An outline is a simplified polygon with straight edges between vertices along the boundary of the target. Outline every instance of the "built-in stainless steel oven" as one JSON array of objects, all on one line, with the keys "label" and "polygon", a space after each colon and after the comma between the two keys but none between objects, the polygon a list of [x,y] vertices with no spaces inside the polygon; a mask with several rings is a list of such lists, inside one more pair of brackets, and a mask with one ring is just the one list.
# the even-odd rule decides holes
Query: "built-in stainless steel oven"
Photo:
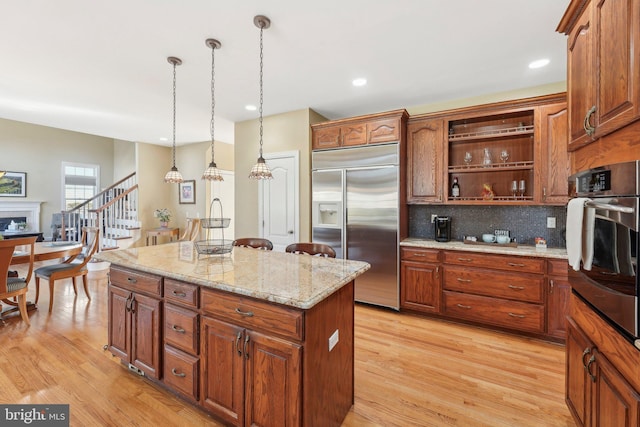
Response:
[{"label": "built-in stainless steel oven", "polygon": [[574,196],[585,198],[584,210],[593,209],[590,215],[584,214],[585,221],[583,231],[583,254],[589,254],[589,262],[581,266],[581,279],[572,281],[572,288],[581,298],[599,312],[611,324],[640,349],[638,301],[640,286],[637,263],[639,240],[638,236],[640,193],[640,161],[635,161],[602,167],[575,174],[571,177],[570,187],[576,186]]}]

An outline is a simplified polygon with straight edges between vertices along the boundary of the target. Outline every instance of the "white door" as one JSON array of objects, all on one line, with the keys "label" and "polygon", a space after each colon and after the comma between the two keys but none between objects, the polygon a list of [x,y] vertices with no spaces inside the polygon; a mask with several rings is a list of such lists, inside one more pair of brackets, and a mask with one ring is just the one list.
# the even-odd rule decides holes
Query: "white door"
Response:
[{"label": "white door", "polygon": [[[210,188],[210,200],[216,198],[220,199],[223,211],[223,217],[231,219],[229,227],[223,230],[217,229],[203,229],[203,239],[221,239],[224,231],[224,240],[235,240],[234,227],[234,171],[219,170],[224,180],[222,181],[212,181]],[[213,211],[206,213],[211,217],[220,217],[220,204],[214,203],[210,205]]]},{"label": "white door", "polygon": [[270,240],[274,246],[274,250],[283,251],[288,245],[299,240],[299,226],[298,222],[299,208],[298,190],[299,186],[299,155],[297,151],[265,154],[264,157],[273,175],[273,180],[260,180],[259,193],[259,206],[262,206],[259,218],[259,228],[262,237]]}]

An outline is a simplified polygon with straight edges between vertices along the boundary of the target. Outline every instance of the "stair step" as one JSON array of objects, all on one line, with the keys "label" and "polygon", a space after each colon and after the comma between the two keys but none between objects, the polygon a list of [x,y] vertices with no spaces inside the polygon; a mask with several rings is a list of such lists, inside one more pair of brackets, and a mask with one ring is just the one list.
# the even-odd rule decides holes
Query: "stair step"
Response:
[{"label": "stair step", "polygon": [[133,226],[129,227],[125,227],[126,230],[140,230],[141,228],[142,227],[136,226],[135,227]]},{"label": "stair step", "polygon": [[105,247],[101,248],[101,251],[106,251],[119,249],[119,247],[117,246],[112,246],[108,247]]},{"label": "stair step", "polygon": [[130,239],[133,237],[131,236],[116,236],[111,238],[114,240],[119,240]]}]

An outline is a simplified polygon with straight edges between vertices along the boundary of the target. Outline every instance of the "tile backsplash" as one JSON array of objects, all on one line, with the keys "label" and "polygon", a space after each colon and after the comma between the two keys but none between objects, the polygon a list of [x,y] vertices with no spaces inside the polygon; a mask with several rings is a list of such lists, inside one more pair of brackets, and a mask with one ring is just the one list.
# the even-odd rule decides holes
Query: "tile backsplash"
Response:
[{"label": "tile backsplash", "polygon": [[[451,228],[452,240],[462,240],[464,236],[475,236],[479,237],[484,233],[492,233],[498,229],[510,231],[510,236],[522,244],[533,245],[535,237],[545,238],[549,247],[565,248],[566,207],[560,206],[495,206],[409,205],[409,237],[435,239],[434,226],[431,222],[431,215],[448,216],[452,219]],[[555,218],[557,228],[547,228],[547,217]]]}]

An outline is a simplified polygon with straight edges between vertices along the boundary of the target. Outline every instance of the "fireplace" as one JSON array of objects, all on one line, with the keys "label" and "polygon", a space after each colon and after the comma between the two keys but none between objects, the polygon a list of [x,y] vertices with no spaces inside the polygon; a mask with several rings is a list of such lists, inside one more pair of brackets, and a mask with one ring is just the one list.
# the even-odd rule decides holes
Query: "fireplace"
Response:
[{"label": "fireplace", "polygon": [[16,223],[21,222],[27,222],[27,231],[40,232],[40,206],[42,202],[12,201],[10,202],[0,201],[0,231],[5,231],[12,220]]}]

